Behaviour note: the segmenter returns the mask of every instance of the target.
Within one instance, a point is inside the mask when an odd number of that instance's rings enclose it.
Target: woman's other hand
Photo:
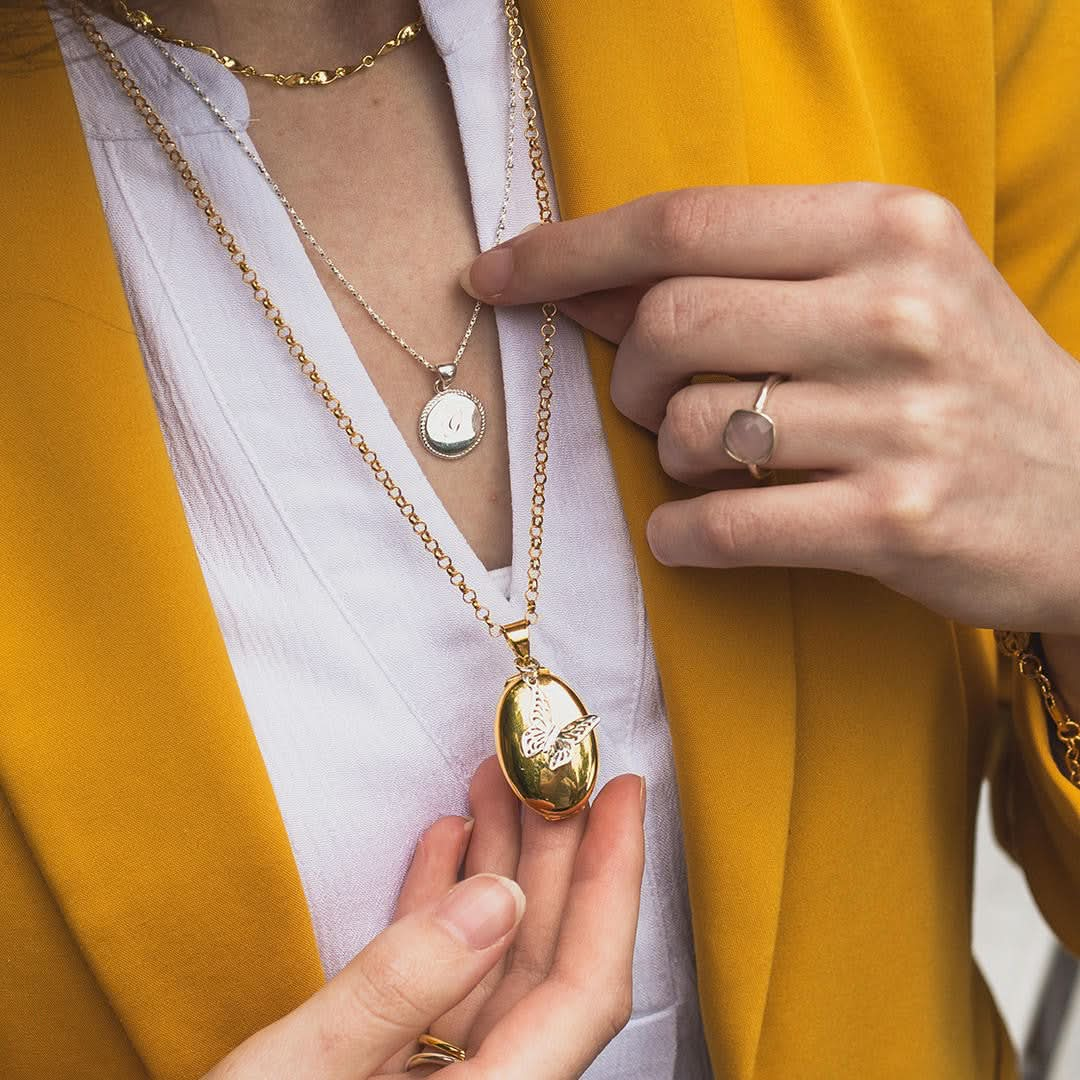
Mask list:
[[[644,860],[642,780],[622,775],[605,786],[590,809],[566,821],[551,823],[529,812],[524,819],[492,758],[477,771],[470,793],[475,824],[453,817],[440,819],[422,836],[402,890],[397,919],[322,989],[296,1010],[250,1037],[209,1072],[203,1080],[387,1080],[400,1074],[424,1031],[467,1048],[469,1059],[439,1071],[448,1080],[576,1080],[628,1019],[631,1005],[632,961]],[[427,1067],[409,1072],[409,1078],[431,1075]],[[464,863],[465,880],[456,881]]]
[[[811,186],[706,187],[659,193],[584,217],[528,231],[474,260],[462,280],[472,294],[500,305],[554,300],[571,318],[618,345],[611,381],[611,400],[630,420],[658,434],[659,461],[667,474],[705,493],[657,506],[648,525],[648,539],[658,560],[671,565],[817,567],[868,575],[942,613],[970,624],[1080,634],[1080,523],[1075,504],[1080,485],[1080,365],[1049,337],[991,263],[952,203],[930,191],[872,183]],[[749,489],[749,473],[723,451],[723,431],[734,410],[749,410],[767,372],[788,376],[767,401],[777,432],[771,467],[801,472],[809,482]],[[732,375],[737,383],[693,382],[695,375]]]

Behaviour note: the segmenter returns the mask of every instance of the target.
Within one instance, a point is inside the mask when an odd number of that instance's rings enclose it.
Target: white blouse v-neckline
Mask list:
[[[391,504],[263,320],[131,108],[64,13],[54,15],[180,493],[214,606],[293,849],[327,976],[335,974],[388,920],[417,834],[439,814],[466,812],[468,778],[492,749],[492,710],[512,665],[505,645],[491,640]],[[586,1074],[589,1080],[641,1077],[695,1080],[709,1076],[696,999],[681,832],[669,737],[638,577],[601,427],[581,334],[565,321],[561,327],[540,621],[533,634],[535,654],[570,681],[601,720],[601,782],[622,771],[644,772],[649,783],[649,848],[636,954],[634,1018]],[[107,34],[170,127],[299,337],[402,487],[501,623],[520,618],[528,535],[538,318],[534,308],[496,312],[510,441],[514,563],[505,570],[487,571],[443,506],[371,383],[284,209],[229,136],[150,43],[110,22]],[[501,5],[475,0],[426,0],[424,20],[446,66],[460,129],[480,247],[490,246],[502,195],[508,72]],[[185,53],[184,61],[211,97],[241,129],[249,117],[241,82],[204,55]],[[534,219],[535,205],[523,171],[510,204],[507,236]]]

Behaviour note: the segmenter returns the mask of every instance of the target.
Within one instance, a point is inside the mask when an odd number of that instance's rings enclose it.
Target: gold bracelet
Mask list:
[[[1042,659],[1032,647],[1032,634],[1025,632],[995,631],[995,638],[1002,653],[1016,662],[1019,674],[1035,683],[1040,692],[1044,706],[1056,729],[1057,736],[1063,746],[1066,772],[1070,781],[1080,789],[1080,723],[1072,719],[1057,696]]]

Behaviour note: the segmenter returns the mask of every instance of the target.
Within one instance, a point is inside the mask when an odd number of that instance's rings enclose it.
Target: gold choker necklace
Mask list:
[[[194,49],[209,56],[239,76],[266,79],[279,86],[292,87],[325,86],[372,66],[376,60],[402,45],[415,39],[424,25],[421,19],[406,24],[389,40],[383,43],[375,53],[365,55],[354,65],[315,70],[308,74],[296,72],[287,75],[270,72],[262,72],[208,45],[199,44],[173,35],[144,10],[131,8],[124,0],[113,0],[113,6],[128,25],[141,32],[164,42]]]
[[[145,123],[180,178],[219,243],[299,369],[430,555],[493,638],[502,638],[511,648],[517,673],[507,679],[495,712],[495,749],[508,785],[524,804],[551,821],[566,818],[586,807],[598,776],[597,715],[589,713],[573,689],[530,655],[529,629],[537,620],[551,419],[553,407],[554,344],[556,307],[552,302],[542,305],[537,418],[524,618],[499,625],[355,425],[292,330],[164,124],[79,0],[72,0],[75,19]],[[552,222],[549,188],[544,164],[527,56],[518,10],[513,0],[504,0],[512,69],[520,87],[521,106],[541,225]]]

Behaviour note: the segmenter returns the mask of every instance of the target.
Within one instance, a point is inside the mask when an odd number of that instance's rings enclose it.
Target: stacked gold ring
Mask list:
[[[456,1045],[429,1033],[425,1033],[418,1038],[418,1043],[422,1046],[454,1058],[459,1061],[464,1061],[466,1057],[466,1050]]]
[[[466,1057],[466,1049],[426,1032],[417,1039],[420,1046],[426,1048],[412,1055],[405,1064],[405,1071],[407,1072],[425,1065],[434,1065],[441,1068],[464,1061]]]

